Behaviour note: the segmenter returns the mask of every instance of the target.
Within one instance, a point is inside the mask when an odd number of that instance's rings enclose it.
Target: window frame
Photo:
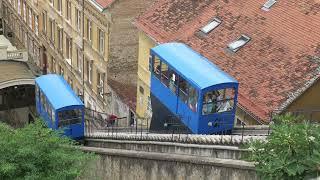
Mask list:
[[[217,114],[226,113],[230,112],[234,110],[236,105],[235,101],[236,99],[236,87],[224,87],[226,88],[215,89],[209,90],[202,94],[201,111],[201,115],[204,115],[202,116]],[[226,103],[228,102],[232,102],[232,108],[228,110],[222,111],[221,111],[217,108],[221,107],[222,103]],[[216,98],[215,101],[211,101],[210,103],[206,102],[205,102],[206,97],[210,95],[209,94],[213,95],[213,92]],[[215,104],[216,108],[214,112],[208,112],[208,109],[205,110],[207,111],[205,114],[204,109],[206,105],[206,109],[211,103],[212,107],[212,109],[214,104]],[[226,95],[226,91],[229,89],[233,91],[233,97],[231,98],[227,98]],[[223,94],[221,94],[217,97],[215,92],[219,92],[220,93],[220,91],[223,91]],[[223,99],[218,100],[218,99],[220,96],[221,95],[223,96]],[[230,103],[229,104],[230,106]]]

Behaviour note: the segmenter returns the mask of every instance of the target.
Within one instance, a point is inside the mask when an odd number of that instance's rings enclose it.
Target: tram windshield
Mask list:
[[[59,112],[58,113],[58,120],[59,118],[58,126],[59,128],[67,126],[73,124],[80,124],[82,121],[82,113],[81,109],[75,109],[71,110],[67,110]]]
[[[233,88],[226,88],[228,89],[223,89],[211,91],[208,92],[204,95],[203,100],[202,114],[205,115],[216,113],[226,112],[231,111],[234,107],[235,89]]]

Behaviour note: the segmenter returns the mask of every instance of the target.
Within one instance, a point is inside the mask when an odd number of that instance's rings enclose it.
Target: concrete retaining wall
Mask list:
[[[136,151],[129,150],[111,149],[88,147],[81,147],[84,151],[96,153],[99,157],[97,161],[92,166],[88,172],[82,179],[94,179],[117,180],[174,180],[178,179],[189,180],[211,179],[216,180],[253,180],[257,179],[253,164],[248,162],[238,160],[222,159],[185,155],[181,155],[165,153],[160,153]]]
[[[120,149],[140,151],[150,152],[165,153],[185,155],[202,156],[214,158],[231,159],[241,159],[244,155],[248,153],[248,151],[244,149],[239,149],[238,147],[234,146],[209,145],[188,144],[168,142],[143,141],[133,141],[119,140],[97,139],[86,139],[86,145],[90,147],[97,147],[115,149]]]

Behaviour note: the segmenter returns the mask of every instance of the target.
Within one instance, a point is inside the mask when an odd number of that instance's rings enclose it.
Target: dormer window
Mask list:
[[[274,0],[268,0],[262,7],[261,9],[265,11],[269,11],[272,6],[278,1]]]
[[[235,53],[236,52],[242,47],[249,42],[251,38],[245,35],[241,35],[241,37],[237,40],[230,43],[227,48],[231,51]]]
[[[217,27],[221,24],[221,20],[217,19],[219,18],[214,18],[213,20],[208,23],[208,24],[201,28],[201,31],[206,34],[207,34]]]

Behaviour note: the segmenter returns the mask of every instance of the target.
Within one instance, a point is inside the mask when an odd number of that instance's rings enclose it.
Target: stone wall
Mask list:
[[[253,164],[248,162],[237,160],[223,159],[203,157],[198,156],[182,155],[163,153],[145,152],[133,151],[129,150],[109,149],[89,147],[83,147],[82,149],[88,152],[93,152],[97,154],[98,158],[88,169],[88,170],[81,179],[94,179],[117,180],[174,180],[178,179],[191,180],[209,179],[224,180],[251,180],[258,179]]]
[[[120,82],[124,82],[132,84],[136,84],[137,78],[137,69],[138,63],[137,59],[138,55],[138,32],[137,28],[133,24],[134,18],[142,12],[148,7],[149,7],[153,0],[117,0],[112,4],[110,9],[108,13],[111,15],[112,23],[110,29],[110,56],[108,65],[108,69],[111,76],[108,77]]]

